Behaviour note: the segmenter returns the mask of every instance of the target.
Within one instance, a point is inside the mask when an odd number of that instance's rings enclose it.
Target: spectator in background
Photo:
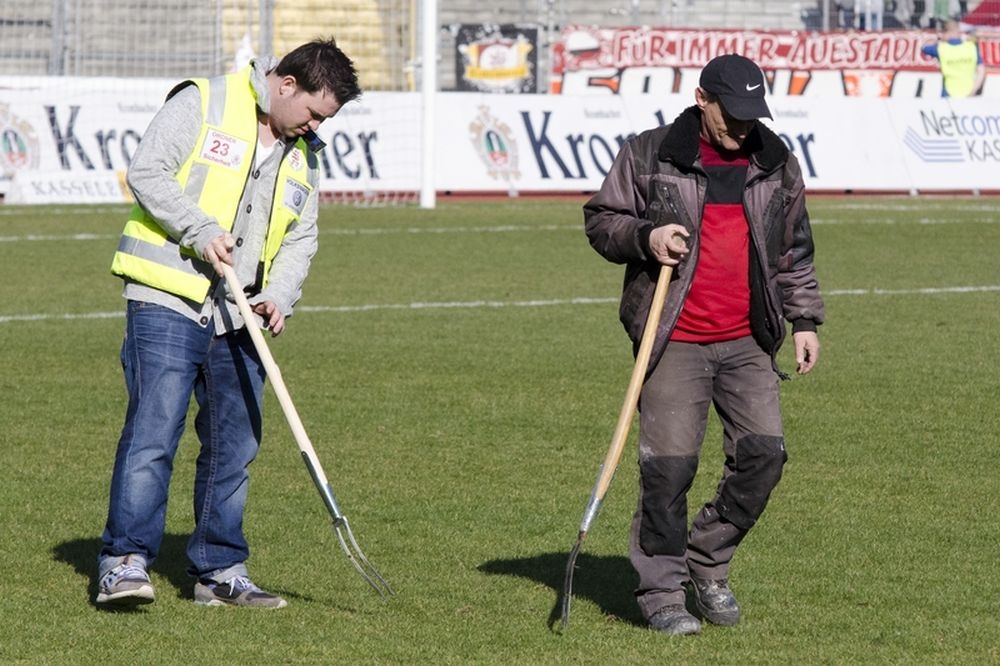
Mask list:
[[[904,28],[912,25],[914,18],[915,3],[914,0],[894,0],[886,3],[886,9],[887,15],[891,15],[893,21],[896,25],[893,27]]]
[[[871,30],[878,31],[883,30],[884,0],[855,0],[854,5],[854,15],[858,23],[857,27],[861,30]]]
[[[959,0],[933,0],[933,2],[927,2],[932,14],[931,24],[935,29],[942,30],[947,21],[963,17],[967,12],[967,2],[959,2]]]
[[[944,24],[937,41],[922,48],[923,54],[936,59],[939,64],[942,77],[942,97],[960,98],[980,94],[985,80],[985,67],[977,41],[961,31],[959,22],[949,19]]]
[[[836,24],[837,27],[844,30],[852,30],[854,27],[854,21],[855,17],[853,1],[845,0],[837,0],[834,4],[837,19]]]

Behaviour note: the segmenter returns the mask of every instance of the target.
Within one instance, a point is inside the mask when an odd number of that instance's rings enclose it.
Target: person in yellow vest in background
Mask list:
[[[196,604],[282,608],[287,601],[254,585],[246,567],[249,549],[242,527],[249,480],[248,469],[261,444],[264,370],[246,327],[260,326],[280,335],[299,298],[317,243],[319,152],[324,145],[315,133],[319,125],[361,94],[355,66],[331,38],[303,44],[280,60],[264,57],[229,75],[184,81],[173,89],[147,129],[126,172],[135,201],[110,269],[124,280],[126,327],[121,356],[129,402],[111,476],[109,508],[98,561],[98,604],[130,606],[154,601],[154,590],[148,571],[157,558],[163,537],[171,472],[192,394],[199,405],[194,423],[200,443],[194,486],[194,529],[186,545]],[[222,264],[231,265],[259,320],[244,323],[222,276]]]
[[[947,20],[936,42],[923,47],[922,51],[924,55],[934,58],[938,61],[942,77],[942,97],[961,98],[980,94],[985,80],[986,72],[979,47],[978,42],[962,32],[959,23],[953,20]]]

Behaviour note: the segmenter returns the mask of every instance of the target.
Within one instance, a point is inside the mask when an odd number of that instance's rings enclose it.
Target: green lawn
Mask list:
[[[731,577],[745,614],[737,628],[706,627],[697,637],[670,638],[645,629],[631,595],[635,580],[625,555],[627,530],[636,494],[635,435],[579,559],[570,629],[562,636],[547,628],[567,558],[632,371],[629,346],[616,317],[621,268],[602,261],[582,233],[581,202],[515,200],[479,204],[442,201],[437,209],[324,207],[321,242],[299,311],[271,348],[304,424],[362,547],[398,594],[384,602],[358,577],[341,551],[273,394],[268,392],[264,446],[255,465],[246,520],[254,579],[289,598],[290,608],[275,612],[195,607],[183,549],[192,524],[191,490],[197,442],[190,427],[177,458],[163,552],[153,569],[157,603],[130,614],[96,609],[93,576],[125,396],[118,359],[124,320],[119,281],[107,272],[126,210],[114,207],[0,208],[0,397],[0,524],[4,537],[0,555],[0,663],[31,664],[832,664],[1000,664],[998,483],[1000,307],[1000,200],[993,198],[816,198],[811,199],[819,274],[829,310],[818,369],[782,386],[790,462],[766,513],[737,555]],[[720,429],[712,424],[690,504],[694,510],[711,495],[721,466]]]

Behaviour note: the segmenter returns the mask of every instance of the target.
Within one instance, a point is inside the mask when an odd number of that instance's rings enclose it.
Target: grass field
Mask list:
[[[546,626],[589,493],[607,447],[632,366],[629,347],[616,317],[621,268],[606,263],[586,245],[579,202],[441,203],[437,210],[324,208],[321,243],[300,309],[271,348],[323,465],[366,553],[398,593],[382,602],[343,557],[273,394],[268,391],[264,446],[254,467],[246,525],[253,551],[249,564],[256,581],[287,596],[291,606],[278,613],[196,607],[184,568],[196,440],[190,427],[177,457],[163,553],[152,571],[158,602],[132,614],[97,610],[93,577],[125,395],[118,358],[124,320],[119,281],[107,272],[124,217],[124,208],[0,208],[0,405],[0,529],[0,663],[31,664],[935,664],[1000,664],[1000,579],[998,354],[1000,321],[1000,200],[988,198],[812,198],[811,207],[828,316],[819,368],[782,386],[790,462],[765,516],[737,554],[731,577],[745,616],[737,628],[706,627],[699,637],[669,638],[644,628],[631,594],[635,581],[625,556],[627,527],[636,497],[635,434],[578,563],[572,621],[564,636]],[[711,495],[721,463],[719,428],[712,425],[691,502],[693,510]]]

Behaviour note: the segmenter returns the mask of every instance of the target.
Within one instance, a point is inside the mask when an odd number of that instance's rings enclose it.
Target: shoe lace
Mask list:
[[[109,584],[113,584],[120,580],[127,579],[137,579],[148,580],[148,575],[145,568],[133,564],[123,563],[111,570],[106,577]]]
[[[246,591],[255,592],[260,590],[247,576],[239,575],[230,579],[224,583],[229,586],[231,594],[237,590],[241,592]]]
[[[141,567],[134,565],[126,565],[120,573],[120,576],[128,577],[131,576],[145,577],[146,575],[145,569]]]

